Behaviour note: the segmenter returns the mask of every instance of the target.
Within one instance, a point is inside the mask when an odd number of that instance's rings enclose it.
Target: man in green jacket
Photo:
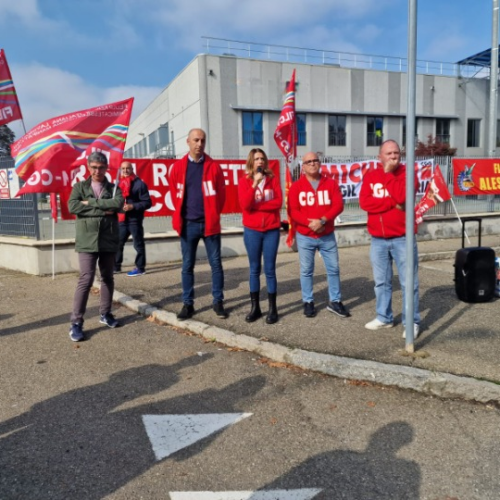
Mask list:
[[[100,303],[100,322],[111,328],[118,327],[118,322],[111,313],[112,300],[114,289],[114,280],[113,276],[115,255],[119,248],[119,230],[117,212],[123,207],[124,201],[121,190],[108,181],[105,175],[108,167],[107,157],[102,152],[94,152],[88,158],[88,167],[91,173],[90,177],[74,185],[68,203],[69,211],[76,215],[76,226],[75,249],[78,253],[80,274],[75,293],[69,334],[72,341],[77,342],[84,340],[83,324],[89,293],[95,277],[96,267],[98,262],[101,278]]]

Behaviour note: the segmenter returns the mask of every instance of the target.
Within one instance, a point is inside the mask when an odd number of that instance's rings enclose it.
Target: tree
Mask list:
[[[423,143],[422,141],[418,141],[415,151],[415,156],[452,156],[456,154],[457,148],[450,147],[449,144],[441,141],[429,134],[427,138],[427,143]]]
[[[15,136],[14,132],[6,125],[2,125],[0,128],[0,156],[10,156],[11,152],[10,145],[14,142]]]

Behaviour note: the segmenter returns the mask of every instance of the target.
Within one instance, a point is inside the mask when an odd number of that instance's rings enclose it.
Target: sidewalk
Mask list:
[[[419,242],[420,266],[420,306],[422,318],[421,333],[415,344],[416,353],[410,357],[404,350],[403,327],[401,323],[402,296],[396,278],[393,304],[396,324],[394,328],[375,332],[366,330],[364,324],[375,317],[375,302],[368,246],[340,248],[342,299],[352,314],[352,318],[342,319],[327,311],[326,277],[321,259],[317,257],[315,281],[315,298],[318,314],[314,319],[304,318],[300,290],[298,256],[295,252],[278,255],[278,304],[280,319],[276,325],[267,325],[263,319],[251,324],[244,321],[249,308],[248,263],[246,256],[224,259],[226,307],[230,315],[226,320],[217,318],[211,308],[211,275],[208,261],[198,261],[196,268],[196,314],[191,321],[177,322],[175,315],[182,307],[180,276],[180,263],[149,266],[145,276],[130,278],[125,273],[116,275],[116,299],[136,310],[140,307],[135,301],[142,302],[141,311],[148,305],[166,312],[161,317],[162,321],[223,341],[228,338],[228,343],[267,355],[266,344],[274,347],[276,360],[296,363],[292,354],[317,353],[318,370],[333,374],[344,373],[344,369],[332,371],[322,365],[332,363],[332,356],[340,357],[339,363],[362,360],[371,381],[392,385],[400,385],[375,374],[378,368],[390,365],[420,369],[409,372],[405,369],[397,370],[396,378],[423,378],[415,385],[405,385],[417,389],[428,386],[428,379],[436,372],[500,383],[500,343],[499,298],[483,304],[468,304],[457,300],[454,288],[454,254],[461,245],[460,239]],[[483,236],[483,245],[495,247],[498,255],[500,244],[500,235]],[[265,290],[262,295],[263,313],[268,309]],[[500,402],[500,387],[487,382],[489,389],[497,390]],[[447,396],[448,388],[441,392],[432,389],[428,392]],[[264,288],[266,280],[262,277],[261,282]],[[148,316],[154,310],[147,309]]]

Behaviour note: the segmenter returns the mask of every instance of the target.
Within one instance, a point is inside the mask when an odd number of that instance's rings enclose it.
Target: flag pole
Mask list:
[[[55,277],[55,222],[53,217],[51,217],[52,221],[52,278],[54,281]]]
[[[457,217],[459,221],[461,226],[463,227],[463,223],[460,217],[457,209],[452,198],[450,198],[450,200],[451,202]],[[464,233],[466,238],[469,245],[471,245],[471,242],[464,227]]]

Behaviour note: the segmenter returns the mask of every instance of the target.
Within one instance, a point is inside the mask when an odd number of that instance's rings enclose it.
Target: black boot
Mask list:
[[[246,316],[245,321],[250,323],[253,322],[262,317],[262,313],[260,307],[259,299],[260,295],[260,292],[252,292],[250,293],[251,303],[251,309],[250,313]]]
[[[266,318],[266,323],[269,324],[273,324],[277,322],[278,320],[278,315],[276,302],[277,294],[275,293],[269,293],[268,296],[269,306],[269,310],[268,314]]]

